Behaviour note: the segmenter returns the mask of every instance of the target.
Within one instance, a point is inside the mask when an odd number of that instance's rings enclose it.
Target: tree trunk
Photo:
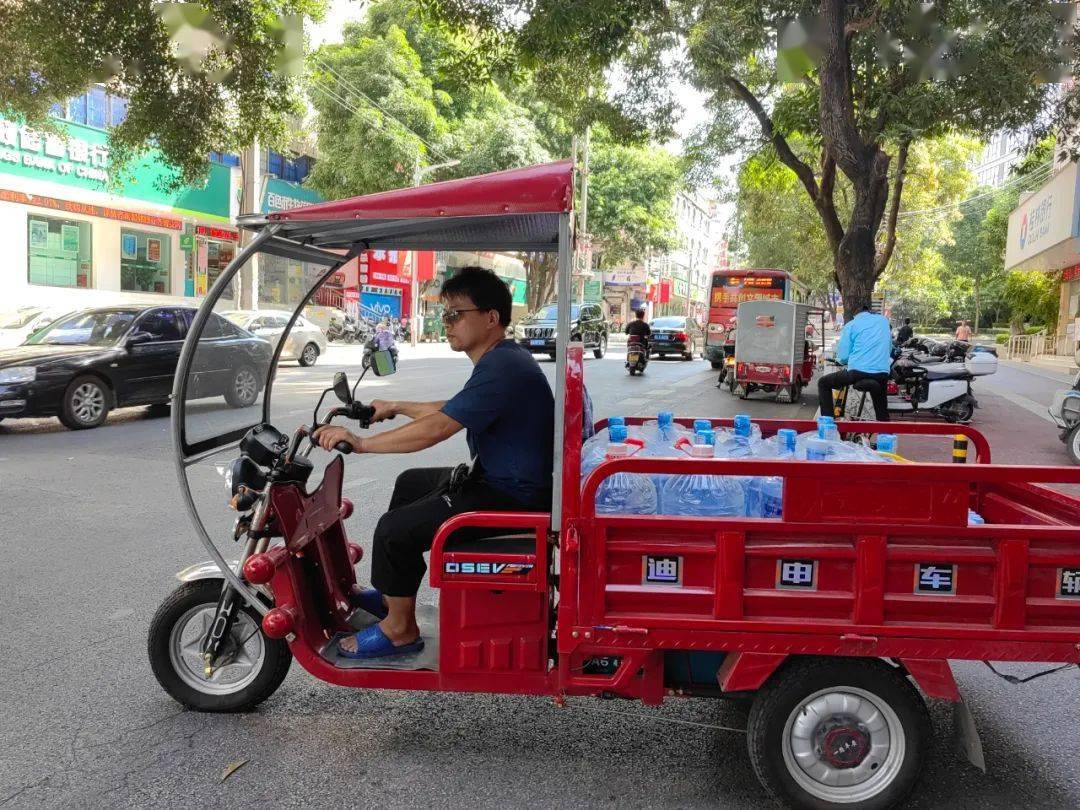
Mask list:
[[[978,333],[980,322],[981,308],[980,279],[977,274],[974,280],[974,303],[975,305],[974,318],[972,330],[973,334]]]
[[[555,297],[555,285],[557,266],[557,254],[553,252],[529,253],[523,255],[526,272],[526,301],[529,312],[534,312],[546,304],[550,303]]]

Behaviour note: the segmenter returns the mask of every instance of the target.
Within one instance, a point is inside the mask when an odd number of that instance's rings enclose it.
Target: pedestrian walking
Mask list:
[[[967,320],[962,320],[956,330],[955,337],[958,340],[966,342],[970,341],[973,333],[969,323]]]

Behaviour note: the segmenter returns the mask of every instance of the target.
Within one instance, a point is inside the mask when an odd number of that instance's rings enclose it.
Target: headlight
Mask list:
[[[33,382],[36,378],[36,373],[37,369],[34,367],[11,367],[4,369],[0,369],[0,383],[20,383]]]

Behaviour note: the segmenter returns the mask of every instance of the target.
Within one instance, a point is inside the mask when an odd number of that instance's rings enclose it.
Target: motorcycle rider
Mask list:
[[[646,313],[644,309],[638,309],[635,313],[635,320],[629,323],[626,327],[625,332],[632,339],[636,338],[642,342],[647,352],[649,340],[651,336],[651,327],[644,321]]]
[[[877,383],[870,391],[877,421],[889,421],[885,384],[890,377],[892,344],[891,331],[888,320],[882,315],[873,313],[867,305],[857,305],[851,309],[855,314],[843,327],[837,347],[836,356],[839,363],[846,365],[845,369],[822,376],[818,383],[820,413],[827,416],[833,413],[833,390],[846,387],[862,380],[871,379]]]
[[[442,317],[451,349],[466,353],[475,366],[464,388],[447,402],[372,401],[376,422],[401,414],[413,420],[402,427],[361,438],[340,426],[322,426],[313,436],[327,450],[347,440],[357,453],[398,453],[422,451],[464,430],[474,463],[466,476],[455,475],[452,468],[410,469],[397,477],[388,512],[380,518],[373,537],[372,588],[360,593],[359,605],[382,620],[341,640],[337,648],[348,658],[377,658],[418,651],[424,647],[415,615],[416,595],[426,569],[423,554],[430,549],[437,529],[452,515],[479,510],[547,512],[551,507],[553,459],[554,399],[545,374],[529,352],[504,335],[511,316],[512,300],[508,286],[490,270],[467,266],[445,282],[440,294],[445,308]]]
[[[395,344],[395,334],[390,330],[388,321],[384,318],[378,324],[374,335],[372,339],[374,349],[380,351],[389,350],[396,366],[398,358],[398,353]]]

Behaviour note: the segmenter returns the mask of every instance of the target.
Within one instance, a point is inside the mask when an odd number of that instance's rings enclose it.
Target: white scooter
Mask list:
[[[1065,444],[1068,453],[1073,463],[1080,464],[1080,373],[1077,374],[1071,389],[1061,390],[1056,393],[1048,410],[1051,417],[1061,430],[1060,437]],[[1080,349],[1077,349],[1077,361],[1080,362]]]

